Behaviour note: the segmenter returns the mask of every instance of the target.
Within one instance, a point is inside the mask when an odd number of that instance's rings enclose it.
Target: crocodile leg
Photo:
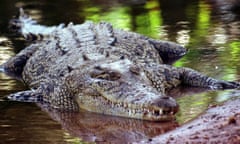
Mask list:
[[[165,41],[156,40],[152,39],[148,39],[149,43],[151,43],[158,52],[160,56],[165,64],[171,64],[186,54],[187,50],[183,47],[173,42]]]
[[[22,78],[22,74],[24,67],[25,66],[27,61],[32,54],[39,48],[34,45],[32,45],[28,47],[23,50],[15,56],[11,58],[6,62],[0,66],[1,67],[1,71],[5,73],[10,76],[14,77],[18,79],[20,79]]]
[[[22,91],[12,94],[9,95],[8,98],[10,100],[24,102],[42,102],[42,94],[37,92],[34,90],[28,90],[26,91]]]
[[[198,72],[188,68],[178,68],[178,69],[180,73],[180,77],[182,81],[182,83],[191,86],[202,87],[209,88],[214,90],[221,89],[233,89],[238,88],[240,87],[240,83],[235,82],[231,82],[227,81],[219,80],[206,76]]]
[[[9,95],[7,98],[12,101],[29,102],[33,102],[40,103],[58,110],[63,111],[78,111],[78,106],[73,96],[71,96],[71,93],[64,93],[68,91],[67,90],[64,86],[59,85],[54,87],[53,84],[49,83],[43,83],[45,84],[41,84],[36,90],[28,90],[15,93]]]

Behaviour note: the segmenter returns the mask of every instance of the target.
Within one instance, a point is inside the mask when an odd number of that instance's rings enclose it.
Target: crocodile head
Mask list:
[[[120,116],[146,120],[157,121],[164,121],[169,120],[174,118],[174,114],[178,111],[178,106],[176,102],[173,98],[165,96],[163,93],[159,93],[151,84],[150,80],[145,76],[144,72],[141,67],[135,65],[129,60],[125,59],[125,60],[110,61],[102,63],[101,61],[95,62],[89,65],[81,66],[81,69],[75,68],[66,78],[66,84],[69,90],[74,95],[79,107],[88,111],[104,114]]]

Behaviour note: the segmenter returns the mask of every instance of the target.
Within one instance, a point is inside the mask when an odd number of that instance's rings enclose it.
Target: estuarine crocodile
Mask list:
[[[39,24],[27,15],[20,9],[20,16],[10,21],[11,29],[17,30],[21,34],[27,39],[33,42],[1,66],[6,74],[17,76],[32,89],[11,94],[7,97],[12,100],[36,102],[45,103],[53,108],[65,111],[78,111],[80,108],[89,111],[103,114],[135,118],[139,119],[157,121],[169,120],[173,118],[178,109],[178,105],[173,98],[166,96],[167,91],[180,85],[185,85],[215,89],[230,89],[239,87],[239,83],[219,80],[206,76],[198,72],[188,68],[179,68],[166,64],[183,56],[186,52],[185,48],[175,43],[166,41],[155,40],[139,34],[112,28],[111,24],[104,22],[97,23],[89,22],[75,25],[71,23],[66,26],[63,25],[47,27]]]

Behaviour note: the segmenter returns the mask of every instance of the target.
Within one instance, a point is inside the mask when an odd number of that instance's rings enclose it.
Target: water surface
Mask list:
[[[200,0],[196,1],[186,0],[171,1],[167,0],[149,0],[146,2],[143,0],[136,1],[132,0],[126,2],[121,0],[70,0],[66,1],[62,0],[43,1],[15,0],[0,0],[0,64],[4,62],[22,49],[28,44],[24,42],[22,37],[11,33],[8,29],[8,22],[13,16],[17,14],[18,7],[23,7],[33,18],[46,25],[56,25],[60,23],[67,23],[71,21],[75,23],[82,23],[87,20],[91,20],[95,22],[104,21],[111,22],[115,28],[119,28],[140,33],[154,38],[173,41],[184,45],[188,50],[188,54],[173,65],[178,66],[183,66],[195,69],[215,78],[227,80],[233,80],[238,81],[240,76],[240,17],[239,10],[229,5],[218,0]],[[40,107],[34,104],[27,103],[9,102],[4,99],[8,94],[19,91],[28,89],[24,84],[12,78],[0,73],[0,143],[34,143],[38,144],[45,143],[83,143],[88,141],[121,143],[138,140],[142,138],[149,138],[166,132],[194,118],[205,111],[209,106],[239,96],[237,91],[221,91],[215,92],[211,91],[198,93],[198,89],[175,91],[170,94],[176,97],[180,107],[176,122],[160,123],[155,123],[129,119],[99,115],[85,112],[75,113],[60,113]]]

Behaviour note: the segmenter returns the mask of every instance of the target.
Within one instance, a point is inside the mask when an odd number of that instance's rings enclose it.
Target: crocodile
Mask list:
[[[9,60],[1,65],[3,72],[19,79],[31,89],[29,90],[17,92],[9,95],[7,99],[17,101],[43,103],[52,108],[62,111],[78,111],[81,109],[101,114],[155,121],[166,121],[173,120],[179,107],[175,99],[167,95],[167,91],[182,85],[186,85],[196,87],[201,87],[214,90],[223,89],[234,89],[239,87],[239,83],[214,79],[189,68],[179,67],[175,67],[170,64],[185,55],[187,51],[184,47],[174,42],[158,40],[136,33],[113,28],[112,24],[105,22],[94,23],[90,21],[80,24],[69,23],[68,25],[61,24],[57,26],[46,26],[39,24],[24,12],[21,8],[19,16],[10,21],[10,28],[23,36],[29,43],[29,45]]]

